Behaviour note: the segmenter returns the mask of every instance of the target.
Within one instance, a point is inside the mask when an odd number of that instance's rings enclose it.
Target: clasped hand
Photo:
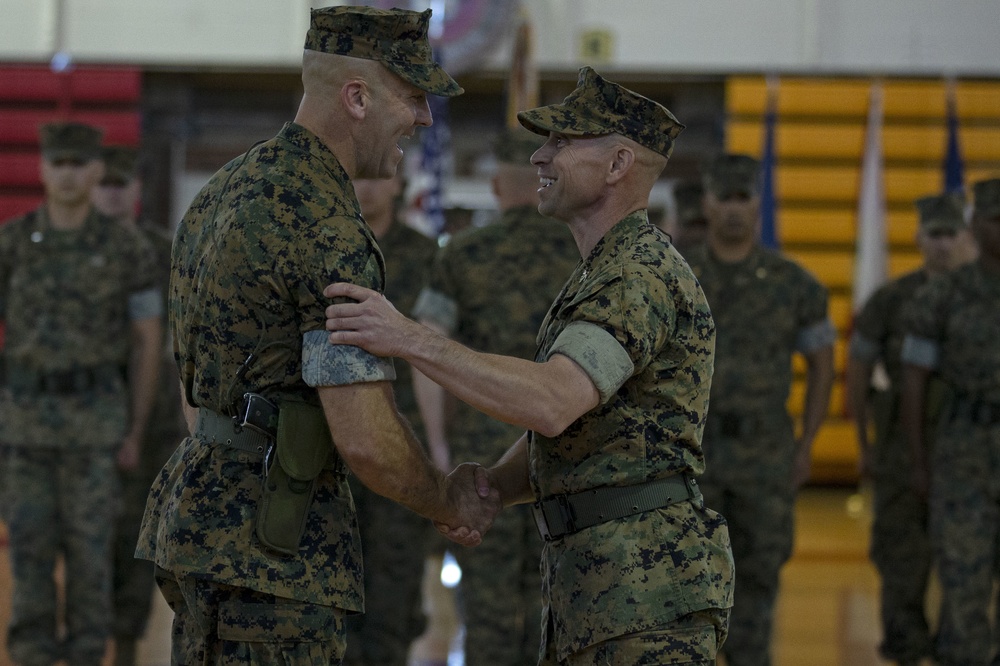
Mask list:
[[[463,463],[455,468],[447,478],[447,500],[454,516],[446,522],[433,521],[439,532],[454,542],[467,546],[477,546],[491,526],[496,516],[502,508],[501,498],[498,490],[493,483],[486,468],[474,463]]]

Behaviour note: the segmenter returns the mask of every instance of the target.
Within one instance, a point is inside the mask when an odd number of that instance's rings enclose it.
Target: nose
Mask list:
[[[546,141],[543,145],[538,148],[532,155],[529,162],[533,165],[538,166],[549,162],[551,158],[551,152],[550,141]]]
[[[428,127],[433,124],[432,114],[428,103],[425,98],[421,103],[417,105],[417,109],[415,123],[417,125]]]

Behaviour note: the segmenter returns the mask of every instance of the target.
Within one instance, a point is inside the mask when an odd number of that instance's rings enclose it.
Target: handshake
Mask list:
[[[503,507],[500,493],[489,471],[484,467],[476,463],[463,463],[454,469],[445,479],[447,518],[433,521],[438,531],[449,539],[464,546],[475,546],[480,544],[483,536],[490,528],[496,516]]]

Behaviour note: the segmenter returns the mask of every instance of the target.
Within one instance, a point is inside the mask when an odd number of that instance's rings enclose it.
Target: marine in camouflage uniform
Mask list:
[[[980,248],[980,259],[934,279],[917,291],[906,311],[906,336],[903,343],[902,414],[914,464],[914,484],[918,492],[927,493],[927,478],[929,473],[929,528],[941,585],[941,614],[936,646],[936,662],[944,666],[997,664],[1000,655],[992,655],[990,609],[995,582],[1000,537],[1000,346],[997,341],[1000,336],[1000,178],[975,183],[972,229]],[[952,395],[935,429],[933,451],[927,452],[923,445],[924,394],[931,372],[937,372]]]
[[[357,522],[344,463],[369,487],[428,517],[472,528],[464,542],[475,543],[499,507],[495,494],[483,501],[470,479],[476,468],[467,465],[448,480],[432,466],[392,401],[393,366],[354,347],[329,345],[324,329],[325,281],[339,277],[382,289],[385,263],[351,188],[350,177],[392,177],[402,156],[396,142],[432,121],[425,94],[456,95],[462,90],[432,59],[427,33],[431,13],[352,7],[313,9],[303,62],[304,96],[294,122],[221,169],[198,194],[178,228],[173,251],[170,297],[171,328],[193,436],[185,438],[152,485],[136,556],[155,561],[160,589],[174,611],[172,663],[339,664],[344,656],[344,615],[363,610],[363,574]],[[263,402],[246,403],[245,393],[255,393],[279,408],[276,428]],[[240,428],[238,414],[248,414],[256,426]]]
[[[709,230],[706,244],[686,256],[705,293],[717,327],[715,369],[704,439],[706,471],[701,483],[706,505],[721,512],[729,523],[737,575],[730,634],[724,650],[729,666],[769,664],[774,606],[778,591],[780,569],[792,552],[794,496],[798,486],[808,477],[810,447],[825,415],[833,374],[832,345],[837,334],[827,316],[827,290],[810,274],[790,260],[759,245],[756,230],[759,219],[759,165],[752,157],[723,154],[708,164],[703,174]],[[786,405],[792,380],[792,354],[803,353],[808,364],[808,388],[801,435],[797,439]]]
[[[881,578],[882,657],[904,664],[915,664],[932,654],[932,643],[924,608],[932,557],[927,528],[927,500],[913,491],[909,448],[899,420],[899,400],[901,369],[900,354],[905,334],[903,312],[917,290],[935,276],[955,267],[958,258],[959,236],[966,228],[961,200],[950,194],[920,198],[916,203],[919,213],[918,245],[924,257],[924,266],[884,285],[869,298],[855,319],[848,366],[848,392],[858,429],[862,475],[872,477],[874,489],[874,513],[870,554]],[[876,365],[883,365],[889,385],[874,390],[871,379]],[[873,447],[868,445],[868,428],[874,421],[876,440]],[[928,409],[928,419],[936,423],[940,405]]]
[[[704,505],[694,478],[705,470],[701,442],[711,380],[715,331],[710,310],[693,274],[662,232],[648,223],[645,207],[652,187],[664,167],[681,126],[666,108],[600,77],[592,68],[582,68],[577,88],[562,103],[519,113],[521,124],[549,138],[532,158],[541,179],[539,211],[567,223],[584,258],[552,305],[540,330],[535,362],[474,351],[400,316],[372,292],[350,285],[332,285],[326,293],[360,301],[327,308],[331,341],[362,345],[370,351],[401,356],[458,397],[495,416],[529,429],[489,472],[506,505],[536,500],[536,520],[546,540],[543,552],[543,639],[541,665],[713,663],[726,634],[734,573],[725,519]]]
[[[158,350],[162,305],[149,248],[135,232],[98,213],[90,204],[90,191],[103,172],[99,154],[101,131],[85,125],[69,123],[43,126],[41,140],[46,200],[40,208],[0,227],[0,318],[6,319],[5,379],[0,396],[0,439],[5,451],[3,517],[8,521],[14,589],[7,645],[13,659],[23,666],[46,665],[62,659],[73,665],[100,664],[111,629],[112,528],[120,498],[116,481],[118,461],[132,465],[149,406],[132,403],[126,379],[133,336],[140,342],[136,354],[148,361]],[[65,637],[61,645],[57,633],[57,596],[53,573],[59,555],[65,560]],[[129,374],[128,381],[145,379]]]
[[[414,316],[474,350],[533,360],[537,334],[549,307],[581,258],[567,226],[538,214],[537,174],[529,159],[542,142],[537,136],[520,128],[502,133],[493,150],[499,166],[492,183],[502,213],[499,219],[487,226],[458,233],[439,253],[430,282],[423,292]],[[528,507],[522,506],[506,509],[496,520],[487,539],[476,549],[458,549],[453,552],[462,570],[460,607],[465,633],[464,655],[467,666],[520,666],[537,661],[541,627],[541,543]],[[496,420],[459,401],[447,426],[448,455],[457,460],[496,461],[525,430]]]
[[[343,663],[349,666],[406,666],[410,644],[425,631],[426,621],[422,607],[422,578],[430,528],[426,520],[401,505],[371,491],[352,476],[349,480],[358,518],[364,562],[365,613],[347,618],[347,652]],[[372,229],[386,260],[385,295],[403,312],[411,312],[422,284],[426,282],[437,246],[436,242],[397,219],[402,176],[398,172],[395,178],[386,180],[355,181],[354,186],[365,220]],[[407,363],[397,361],[394,388],[397,407],[421,437],[423,428],[413,388],[412,371]]]
[[[139,465],[134,470],[120,470],[122,500],[115,528],[113,583],[115,666],[134,666],[136,659],[136,644],[146,631],[154,587],[154,568],[152,564],[134,557],[144,506],[153,480],[185,433],[178,386],[177,371],[166,330],[161,348],[161,363],[155,398],[141,449]],[[101,150],[106,172],[92,195],[94,205],[99,211],[142,234],[154,252],[157,284],[165,300],[169,278],[172,235],[161,227],[143,223],[136,219],[136,206],[141,195],[141,180],[139,176],[138,151],[129,146],[107,145]]]

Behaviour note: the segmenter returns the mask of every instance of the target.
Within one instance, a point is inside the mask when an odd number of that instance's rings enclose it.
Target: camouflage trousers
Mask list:
[[[118,640],[136,640],[144,634],[150,612],[152,597],[155,589],[154,576],[154,565],[148,561],[136,559],[134,555],[146,502],[152,482],[180,440],[179,436],[170,435],[169,438],[155,439],[147,438],[139,468],[130,472],[120,472],[121,494],[120,510],[115,525],[115,534],[113,542],[113,590],[112,595],[114,612],[113,633]]]
[[[117,501],[116,464],[112,450],[86,451],[30,447],[8,447],[4,456],[4,515],[8,523],[13,581],[12,615],[8,630],[7,644],[10,655],[21,666],[49,665],[64,658],[70,666],[97,665],[101,663],[110,631],[111,605],[111,536]],[[65,635],[60,642],[57,624],[57,593],[53,572],[60,554],[65,565]]]
[[[723,432],[710,413],[705,432],[706,471],[698,481],[707,507],[721,513],[728,523],[736,574],[734,590],[734,601],[727,640],[722,650],[729,666],[768,666],[771,662],[770,652],[775,604],[779,590],[780,570],[792,553],[794,525],[794,494],[791,481],[794,439],[791,422],[782,409],[759,415],[750,415],[740,424],[740,434]]]
[[[344,652],[344,610],[287,599],[189,576],[176,576],[158,567],[154,575],[162,594],[174,613],[172,628],[171,666],[273,666],[280,663],[289,666],[340,666]]]
[[[881,615],[883,634],[880,653],[887,660],[914,662],[932,654],[932,642],[925,611],[925,600],[932,563],[932,557],[927,524],[928,518],[927,502],[912,490],[911,465],[908,444],[900,431],[894,428],[876,447],[873,473],[874,505],[870,556],[880,575],[881,583]]]
[[[515,506],[501,512],[481,544],[474,548],[456,548],[452,550],[462,570],[458,599],[460,613],[465,626],[464,656],[466,666],[521,666],[538,662],[541,639],[542,605],[542,581],[540,569],[542,544],[528,506]]]
[[[726,640],[730,611],[726,609],[710,609],[683,616],[656,629],[622,636],[595,644],[562,660],[557,659],[554,643],[550,643],[538,664],[542,666],[658,666],[675,665],[698,666],[714,666],[719,649]]]
[[[422,608],[421,586],[425,559],[432,527],[429,521],[406,508],[367,489],[353,475],[349,480],[355,505],[362,545],[364,564],[365,614],[347,616],[347,649],[344,661],[345,666],[406,666],[410,645],[426,628],[426,620]]]
[[[938,565],[942,591],[940,625],[936,647],[939,666],[990,664],[991,641],[990,610],[996,576],[1000,533],[1000,424],[977,424],[966,418],[946,418],[936,434],[929,503],[931,538]]]

